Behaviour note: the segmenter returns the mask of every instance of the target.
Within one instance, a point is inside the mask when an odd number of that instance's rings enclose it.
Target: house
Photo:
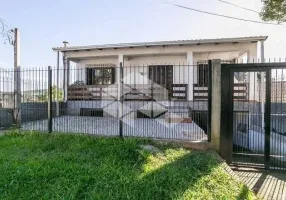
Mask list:
[[[163,106],[171,113],[170,103],[175,106],[181,107],[185,105],[184,115],[187,115],[187,109],[196,110],[207,110],[209,69],[208,60],[219,59],[227,63],[246,62],[256,62],[260,60],[264,60],[264,42],[268,36],[256,36],[252,37],[229,38],[213,39],[189,40],[132,43],[82,46],[70,46],[64,41],[64,47],[56,47],[52,49],[57,52],[58,64],[58,68],[63,75],[61,80],[64,90],[64,98],[67,103],[68,115],[84,115],[83,112],[90,112],[109,113],[118,108],[117,104],[106,107],[110,101],[119,100],[122,96],[125,103],[126,109],[131,109],[137,113],[140,107],[142,112],[155,110],[147,103],[154,100],[161,103],[162,107],[154,109],[158,109],[164,110]],[[255,85],[256,78],[253,76],[246,77],[243,73],[243,78],[238,74],[235,81],[234,95],[235,99],[242,100],[258,100],[257,92],[248,85]],[[63,55],[63,70],[59,66],[60,51]],[[120,88],[120,81],[122,77],[123,88]],[[116,116],[116,112],[110,115]]]
[[[102,100],[120,99],[120,77],[122,74],[123,82],[123,90],[124,100],[133,101],[146,101],[151,100],[162,101],[183,100],[191,102],[207,100],[208,88],[208,60],[216,59],[220,59],[224,62],[230,63],[243,62],[252,62],[264,59],[264,42],[268,36],[255,36],[253,37],[225,38],[217,39],[186,40],[151,42],[114,44],[82,46],[69,46],[67,42],[64,42],[64,47],[56,47],[52,49],[58,54],[58,64],[59,62],[59,52],[63,54],[64,73],[63,78],[64,97],[66,101],[71,102],[82,101],[78,106],[85,107],[82,102],[91,101]],[[247,82],[242,84],[237,85],[237,91],[235,95],[237,99],[256,99],[255,91],[248,90],[247,85],[255,81],[255,78],[249,77]],[[119,73],[122,66],[123,74]]]

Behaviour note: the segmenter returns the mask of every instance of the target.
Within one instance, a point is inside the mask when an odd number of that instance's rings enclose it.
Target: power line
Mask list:
[[[223,3],[231,5],[239,8],[253,12],[258,14],[261,13],[255,10],[244,7],[241,6],[227,1],[221,0],[217,0]]]
[[[258,21],[246,19],[234,17],[220,14],[204,11],[188,7],[176,4],[166,2],[166,3],[171,5],[177,7],[185,9],[194,11],[202,13],[211,15],[216,16],[222,17],[230,19],[243,21],[248,22],[263,24],[272,25],[282,25],[284,24],[279,24],[267,22]]]

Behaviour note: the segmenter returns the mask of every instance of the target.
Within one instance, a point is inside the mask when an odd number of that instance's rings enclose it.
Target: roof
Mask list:
[[[54,51],[62,51],[62,52],[66,51],[83,50],[104,49],[118,48],[139,47],[161,46],[166,46],[185,45],[204,44],[225,43],[232,43],[251,42],[264,41],[269,37],[267,36],[253,36],[251,37],[247,37],[227,38],[207,39],[186,40],[166,41],[149,42],[131,43],[108,44],[100,45],[79,46],[56,47],[53,48]]]

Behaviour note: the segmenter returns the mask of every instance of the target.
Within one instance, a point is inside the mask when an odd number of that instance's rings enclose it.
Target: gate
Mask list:
[[[274,169],[286,169],[286,80],[284,82],[286,63],[261,63],[259,64],[226,64],[222,65],[222,121],[228,122],[221,125],[221,131],[222,137],[221,150],[226,156],[228,163],[236,165],[245,165],[259,168]]]

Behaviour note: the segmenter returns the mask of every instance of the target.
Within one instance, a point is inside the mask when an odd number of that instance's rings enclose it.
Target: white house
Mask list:
[[[202,91],[207,87],[205,79],[207,72],[204,68],[203,61],[214,59],[220,59],[229,62],[251,62],[264,59],[264,42],[268,36],[255,36],[253,37],[225,38],[215,39],[188,40],[168,41],[133,43],[81,46],[68,46],[66,41],[64,47],[56,47],[52,49],[58,53],[58,60],[60,51],[63,55],[63,63],[67,75],[64,76],[65,99],[68,99],[68,85],[71,85],[75,80],[86,85],[93,85],[96,89],[99,84],[106,88],[113,83],[118,85],[120,78],[120,73],[119,68],[121,62],[124,69],[124,77],[130,76],[124,82],[130,85],[135,84],[140,85],[151,84],[145,82],[143,76],[149,74],[149,79],[159,85],[165,84],[167,91],[174,87],[186,86],[185,99],[191,101],[197,99],[203,99],[206,94],[197,94],[198,90]],[[69,67],[71,62],[76,63],[76,74],[72,76]],[[249,90],[248,95],[248,99],[255,99],[253,92]],[[101,82],[95,78],[100,74],[108,77],[100,77]],[[160,72],[161,77],[157,76],[152,78],[151,76]],[[160,70],[153,70],[154,65]],[[102,93],[98,98],[103,98]],[[71,82],[71,76],[75,77]],[[93,92],[89,87],[88,91]],[[250,83],[255,80],[249,80]],[[97,96],[94,92],[93,96]],[[130,74],[133,74],[131,78]]]

